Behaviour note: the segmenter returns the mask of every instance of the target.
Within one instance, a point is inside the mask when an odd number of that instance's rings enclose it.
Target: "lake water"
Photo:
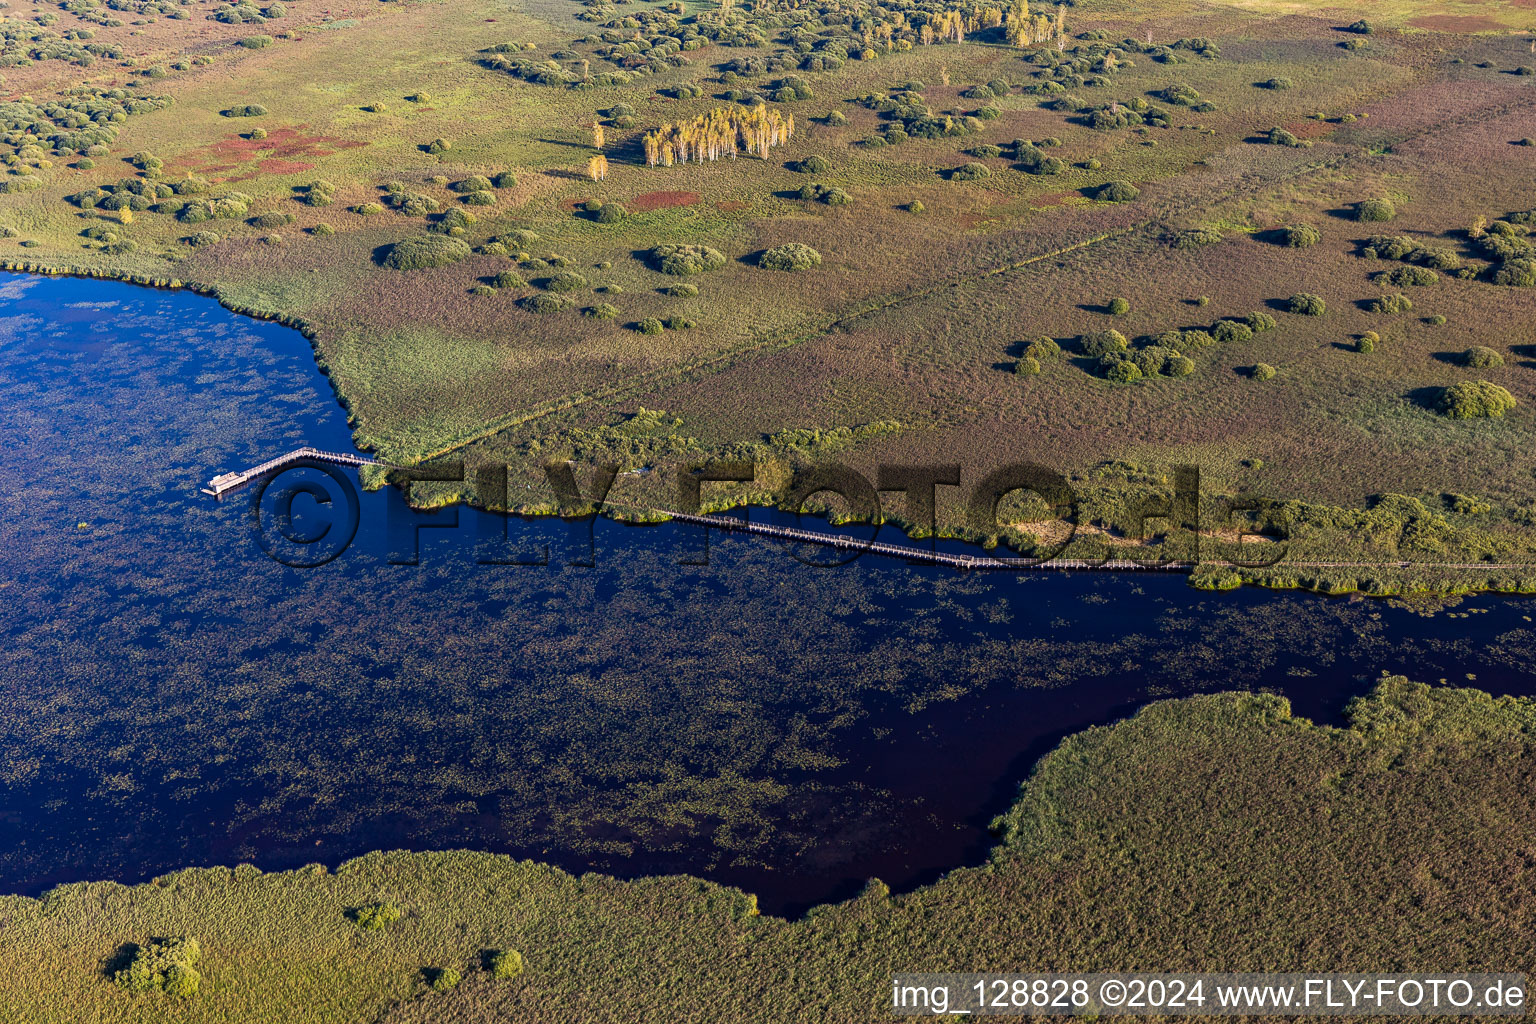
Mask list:
[[[480,847],[618,875],[690,872],[757,891],[765,910],[790,913],[856,892],[871,875],[904,889],[986,856],[988,819],[1005,808],[1032,763],[1066,733],[1124,716],[1149,699],[1230,688],[1265,688],[1289,696],[1298,713],[1331,722],[1384,671],[1520,694],[1536,694],[1536,642],[1530,601],[1487,596],[1429,616],[1389,603],[1253,591],[1201,594],[1176,576],[973,576],[872,558],[836,571],[807,568],[757,538],[715,538],[709,567],[679,566],[675,529],[595,525],[593,568],[567,566],[560,524],[515,524],[532,539],[553,541],[550,567],[476,565],[472,542],[480,515],[463,511],[459,531],[423,531],[421,565],[390,565],[385,495],[362,494],[357,542],[321,568],[291,568],[268,558],[252,533],[249,494],[217,501],[198,492],[205,479],[303,445],[350,451],[346,420],[297,332],[235,316],[206,298],[111,283],[0,276],[0,565],[0,891],[39,892],[59,882],[105,877],[134,882],[178,866],[251,862],[268,869],[339,860],[376,848]],[[322,511],[298,498],[301,525]]]

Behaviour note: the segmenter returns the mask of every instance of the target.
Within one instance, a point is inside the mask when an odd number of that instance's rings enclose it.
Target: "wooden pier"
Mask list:
[[[337,465],[360,466],[381,464],[371,457],[347,453],[326,452],[306,446],[266,461],[245,471],[224,473],[210,479],[200,491],[215,497],[220,497],[229,491],[237,489],[262,476],[301,461],[315,461]]]

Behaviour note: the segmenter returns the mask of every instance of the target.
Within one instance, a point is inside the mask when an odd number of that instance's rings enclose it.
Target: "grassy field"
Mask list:
[[[608,457],[661,469],[614,496],[641,507],[672,506],[676,461],[768,452],[792,464],[825,453],[772,443],[778,432],[901,425],[845,444],[836,456],[854,465],[961,460],[967,482],[1025,453],[1081,480],[1124,462],[1162,478],[1176,462],[1198,462],[1208,490],[1366,510],[1383,494],[1404,493],[1437,509],[1443,495],[1471,495],[1485,518],[1428,553],[1446,563],[1530,564],[1533,477],[1520,455],[1532,442],[1533,288],[1502,282],[1530,249],[1532,56],[1529,13],[1514,4],[1382,5],[1359,32],[1341,9],[1296,4],[1166,5],[1153,14],[1109,1],[1071,7],[1061,39],[1016,47],[978,21],[961,43],[933,42],[880,8],[867,41],[832,17],[764,7],[748,15],[706,7],[400,3],[339,11],[305,0],[263,11],[201,2],[122,11],[23,0],[6,13],[38,39],[8,69],[11,174],[0,177],[0,259],[8,264],[194,285],[237,308],[303,325],[353,421],[358,444],[395,460],[509,461],[530,482],[548,457]],[[760,156],[646,167],[642,139],[650,131],[759,99],[797,125],[793,137]],[[1166,330],[1198,330],[1260,310],[1277,328],[1247,340],[1185,346],[1190,374],[1116,383],[1076,339],[1114,328],[1141,349]],[[71,117],[32,106],[82,86],[162,98],[124,111],[90,157],[80,140],[49,139]],[[1517,403],[1499,419],[1449,420],[1436,406],[1450,385],[1485,379]],[[1362,258],[1373,235],[1404,236],[1465,268],[1404,283],[1413,261]],[[394,242],[448,233],[471,247],[447,265],[398,271],[383,264]],[[650,249],[679,243],[718,249],[724,266],[684,279],[660,272]],[[664,443],[609,443],[639,408],[662,409],[685,425]],[[1378,561],[1374,538],[1349,525],[1312,546],[1317,560]],[[794,275],[756,265],[763,251],[791,242],[816,248],[821,265]],[[1033,377],[1014,372],[1042,336],[1065,347]],[[1357,221],[1358,204],[1381,198],[1396,208],[1390,222]],[[1321,317],[1288,312],[1298,292],[1325,299]],[[199,221],[186,211],[223,197],[232,215]],[[1493,348],[1501,366],[1462,366],[1472,345]],[[1112,533],[1123,526],[1113,507],[1095,507],[1087,519]],[[607,168],[601,181],[588,175],[600,123]],[[1288,247],[1283,228],[1313,227],[1316,245]],[[1372,301],[1403,293],[1412,311],[1378,312]],[[1107,182],[1131,183],[1135,199],[1104,201]],[[86,67],[66,59],[83,45],[99,51]],[[463,182],[502,174],[494,187],[468,192]]]
[[[477,853],[373,854],[340,867],[265,874],[249,867],[182,871],[138,887],[93,882],[59,888],[40,900],[0,897],[0,1019],[35,1024],[54,1021],[504,1021],[886,1021],[892,974],[928,970],[1187,970],[1530,971],[1530,860],[1536,710],[1529,702],[1387,678],[1352,708],[1352,727],[1338,730],[1295,718],[1281,698],[1235,693],[1156,703],[1129,720],[1073,736],[1041,762],[996,826],[1000,841],[985,867],[959,870],[923,890],[896,895],[874,880],[861,897],[787,921],[759,915],[750,895],[683,877],[623,882]],[[178,936],[197,939],[199,985],[190,997],[125,990],[110,978],[140,945]],[[495,952],[519,952],[522,974],[502,979],[487,969]]]

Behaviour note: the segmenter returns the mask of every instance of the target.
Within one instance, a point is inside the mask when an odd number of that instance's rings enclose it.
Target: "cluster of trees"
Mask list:
[[[162,992],[173,997],[186,998],[197,992],[202,977],[195,967],[201,957],[201,947],[195,938],[158,938],[125,947],[126,964],[112,973],[112,979],[119,986],[132,992]]]
[[[667,124],[646,134],[642,141],[648,166],[670,166],[677,162],[701,162],[736,156],[739,151],[765,158],[771,148],[788,142],[794,132],[794,115],[785,116],[764,106],[718,108],[682,124]]]
[[[1536,248],[1527,237],[1532,225],[1536,223],[1536,210],[1511,214],[1484,226],[1481,217],[1470,233],[1485,256],[1494,262],[1489,278],[1496,284],[1527,287],[1536,286]]]
[[[1246,341],[1278,326],[1276,319],[1268,312],[1256,311],[1239,318],[1223,318],[1208,328],[1172,329],[1138,338],[1134,344],[1118,330],[1097,331],[1079,336],[1075,342],[1076,352],[1092,361],[1091,366],[1101,375],[1116,382],[1132,382],[1155,376],[1186,377],[1194,373],[1195,365],[1188,353],[1217,344]],[[1024,359],[1042,363],[1060,349],[1052,339],[1041,338],[1025,349]],[[1016,372],[1031,373],[1036,371],[1025,365]]]
[[[92,156],[106,156],[122,125],[130,116],[167,108],[173,103],[171,97],[133,94],[121,88],[106,89],[82,87],[69,90],[58,98],[42,103],[23,98],[0,102],[0,143],[16,148],[18,157],[26,147],[48,148],[59,154],[86,153]]]
[[[1460,270],[1464,264],[1462,258],[1452,249],[1426,245],[1408,236],[1396,236],[1376,235],[1367,239],[1361,250],[1361,255],[1368,259],[1394,260],[1447,272]]]
[[[1060,46],[1066,35],[1065,18],[1065,5],[1056,5],[1054,18],[1043,13],[1031,16],[1026,5],[1021,5],[1009,11],[1003,20],[1005,38],[1009,44],[1021,48],[1045,43],[1055,39]]]
[[[844,190],[840,188],[819,183],[809,183],[799,189],[797,195],[801,200],[810,201],[818,201],[828,205],[838,206],[852,204],[852,196]]]

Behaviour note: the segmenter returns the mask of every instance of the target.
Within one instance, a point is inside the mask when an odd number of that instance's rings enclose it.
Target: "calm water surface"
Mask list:
[[[1479,597],[1431,617],[1384,603],[1257,591],[1202,595],[1177,577],[1043,576],[974,578],[877,559],[832,572],[802,566],[760,539],[716,539],[709,567],[680,567],[674,529],[596,524],[594,568],[564,566],[564,527],[518,524],[528,543],[552,542],[550,567],[476,565],[477,514],[463,511],[459,531],[424,530],[420,566],[389,565],[384,495],[363,495],[357,543],[320,569],[288,568],[267,557],[253,536],[246,497],[218,502],[197,492],[207,477],[304,445],[350,451],[347,422],[297,332],[231,315],[206,298],[108,283],[1,276],[0,289],[0,813],[0,890],[36,893],[61,882],[105,876],[133,882],[182,865],[248,862],[275,869],[387,848],[479,847],[622,875],[686,871],[746,887],[777,913],[852,894],[872,875],[906,888],[986,855],[988,819],[1005,807],[1032,763],[1066,733],[1123,716],[1152,698],[1240,687],[1285,693],[1300,714],[1331,722],[1385,670],[1509,693],[1536,694],[1536,645],[1530,601]],[[297,498],[301,523],[321,511]]]

